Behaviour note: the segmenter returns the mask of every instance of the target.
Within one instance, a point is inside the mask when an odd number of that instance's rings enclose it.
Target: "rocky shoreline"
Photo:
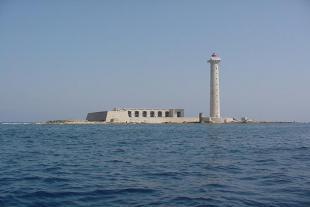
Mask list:
[[[100,121],[96,121],[78,120],[48,120],[50,121],[42,122],[38,122],[35,124],[50,124],[63,125],[61,124],[68,125],[79,125],[104,124],[138,124],[136,123],[108,123]],[[244,122],[238,121],[240,122],[222,123],[219,124],[264,124],[283,123],[295,123],[297,122],[291,121],[286,121],[288,122],[280,121],[248,121]],[[197,123],[191,123],[194,124],[202,124],[199,122],[195,122]],[[173,124],[171,123],[160,123],[163,124]],[[207,124],[216,124],[214,123],[204,123]],[[177,123],[180,124],[185,124],[183,123]],[[218,124],[220,123],[215,123]],[[186,124],[188,124],[187,122]]]

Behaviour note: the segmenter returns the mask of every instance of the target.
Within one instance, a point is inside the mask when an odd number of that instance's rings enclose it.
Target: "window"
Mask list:
[[[147,117],[147,111],[143,111],[142,115],[143,117]]]
[[[160,111],[158,111],[158,117],[162,117],[162,112]]]
[[[128,116],[131,117],[132,117],[132,112],[130,111],[128,111]]]
[[[150,117],[154,117],[155,115],[154,111],[151,111],[150,113]]]
[[[135,111],[135,117],[139,117],[139,111]]]
[[[169,117],[169,111],[166,111],[165,113],[165,117]]]
[[[181,117],[181,112],[177,112],[177,117]]]

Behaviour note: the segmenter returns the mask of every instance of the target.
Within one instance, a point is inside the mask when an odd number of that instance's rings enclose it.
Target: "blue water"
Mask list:
[[[310,124],[286,124],[208,125],[197,124],[187,125],[4,125],[0,124],[0,206],[10,206],[14,207],[33,206],[43,207],[62,206],[239,206],[310,206]]]

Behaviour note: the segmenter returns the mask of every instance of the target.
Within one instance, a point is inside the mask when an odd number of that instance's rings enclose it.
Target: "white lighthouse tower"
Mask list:
[[[220,109],[220,97],[219,78],[219,64],[221,60],[219,56],[215,53],[213,53],[208,61],[210,64],[210,121],[218,123],[221,122]]]

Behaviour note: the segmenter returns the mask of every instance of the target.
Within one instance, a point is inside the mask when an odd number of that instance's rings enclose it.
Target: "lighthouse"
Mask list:
[[[211,121],[216,122],[221,122],[220,107],[220,96],[219,77],[219,64],[221,60],[221,58],[215,53],[213,53],[208,61],[210,64],[210,117]]]

